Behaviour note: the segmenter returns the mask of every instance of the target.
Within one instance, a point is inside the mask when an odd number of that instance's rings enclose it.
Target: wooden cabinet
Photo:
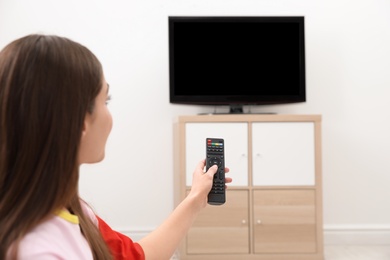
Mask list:
[[[225,204],[221,206],[207,206],[197,218],[179,249],[179,259],[198,260],[241,260],[261,259],[284,260],[323,259],[322,196],[321,169],[321,115],[262,115],[245,114],[241,115],[212,115],[180,116],[175,123],[175,186],[175,203],[178,204],[187,194],[191,186],[193,169],[205,155],[205,141],[207,137],[225,138],[225,165],[231,169],[229,175],[234,179],[227,191]]]

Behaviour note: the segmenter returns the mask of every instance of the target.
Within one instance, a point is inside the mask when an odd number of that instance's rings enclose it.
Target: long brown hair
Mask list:
[[[17,245],[23,236],[57,210],[66,207],[79,217],[81,230],[89,243],[95,259],[110,259],[111,255],[97,228],[88,217],[83,214],[78,193],[79,168],[78,161],[78,153],[85,115],[93,112],[94,101],[102,87],[103,74],[101,64],[92,52],[82,45],[67,38],[51,35],[41,35],[36,34],[23,37],[12,42],[0,52],[0,259],[5,259],[9,248],[14,248],[12,254],[16,259]]]

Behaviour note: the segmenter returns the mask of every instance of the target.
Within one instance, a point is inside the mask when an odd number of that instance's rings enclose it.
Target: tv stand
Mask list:
[[[324,260],[323,241],[323,222],[321,144],[321,115],[246,115],[237,114],[216,116],[180,116],[175,120],[174,129],[174,200],[176,206],[187,196],[191,189],[193,166],[198,162],[199,154],[204,153],[204,140],[210,136],[220,136],[226,140],[225,159],[229,158],[229,169],[234,173],[233,180],[226,192],[226,203],[222,206],[206,206],[194,221],[178,251],[181,260],[235,260],[239,259],[252,260]]]

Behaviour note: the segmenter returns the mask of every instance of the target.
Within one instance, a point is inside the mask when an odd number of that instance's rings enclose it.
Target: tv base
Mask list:
[[[198,115],[234,115],[232,114],[239,115],[250,115],[248,114],[255,115],[274,115],[278,113],[274,112],[258,112],[254,113],[252,112],[236,113],[228,113],[216,112],[214,113],[198,113]]]
[[[210,113],[199,113],[199,115],[218,115],[235,114],[276,114],[276,112],[260,112],[252,113],[250,109],[246,112],[244,111],[243,106],[244,105],[230,105],[229,108],[229,112],[217,112],[215,107],[214,112]]]
[[[240,114],[244,113],[243,106],[241,105],[231,105],[229,108],[229,114]]]

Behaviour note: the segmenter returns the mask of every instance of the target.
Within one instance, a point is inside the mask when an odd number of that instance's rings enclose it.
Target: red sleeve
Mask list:
[[[115,260],[145,260],[144,252],[142,248],[139,244],[134,242],[128,237],[120,233],[113,230],[98,216],[96,216],[98,220],[99,224],[99,229],[104,239],[111,251],[113,255]]]

